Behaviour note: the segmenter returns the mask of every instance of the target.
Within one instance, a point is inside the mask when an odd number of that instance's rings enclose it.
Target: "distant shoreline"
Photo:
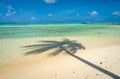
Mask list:
[[[48,22],[34,23],[13,23],[15,22],[11,23],[13,22],[9,22],[7,23],[0,23],[0,25],[36,25],[43,24],[41,25],[52,24],[102,24],[105,25],[103,24],[107,25],[105,24],[110,25],[112,24],[113,25],[120,25],[120,22],[110,22],[112,23],[106,22]]]

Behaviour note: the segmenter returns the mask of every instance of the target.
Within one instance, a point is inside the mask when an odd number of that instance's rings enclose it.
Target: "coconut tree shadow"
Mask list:
[[[42,43],[43,44],[38,44],[34,45],[24,46],[24,48],[34,49],[31,51],[29,51],[25,53],[25,55],[36,54],[42,53],[49,50],[56,49],[58,49],[52,53],[49,54],[54,56],[57,55],[66,50],[67,50],[74,54],[78,49],[85,49],[85,48],[82,44],[78,43],[75,42],[77,41],[70,41],[69,39],[65,39],[62,41],[38,41]]]
[[[92,67],[111,77],[114,79],[120,79],[120,76],[117,75],[113,73],[98,66],[82,58],[75,55],[73,54],[77,52],[76,51],[80,49],[84,49],[85,51],[85,47],[81,44],[76,42],[77,41],[72,41],[68,39],[64,39],[63,41],[39,41],[43,43],[44,44],[39,44],[33,45],[25,46],[25,48],[29,48],[34,50],[25,53],[25,55],[36,54],[42,53],[49,50],[56,48],[57,48],[57,50],[51,53],[50,54],[50,55],[55,56],[59,54],[64,51],[65,52],[75,58]]]

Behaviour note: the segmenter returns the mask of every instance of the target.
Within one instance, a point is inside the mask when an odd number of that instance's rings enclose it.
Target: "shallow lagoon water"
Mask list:
[[[28,24],[22,25],[20,24],[16,25],[12,24],[14,25],[0,25],[0,37],[1,39],[6,38],[19,38],[34,37],[50,37],[65,36],[95,36],[99,37],[103,36],[107,37],[105,36],[112,37],[120,37],[120,25],[115,25],[99,24]]]

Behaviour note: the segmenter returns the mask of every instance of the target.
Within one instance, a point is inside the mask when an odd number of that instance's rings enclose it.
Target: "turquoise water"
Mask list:
[[[19,25],[21,24],[13,25],[15,24],[11,25],[7,24],[3,25],[0,25],[0,39],[7,38],[19,38],[34,37],[46,37],[50,36],[48,37],[64,36],[92,36],[103,37],[101,36],[107,37],[105,36],[110,37],[120,37],[120,25],[115,25],[99,24],[82,24],[76,23],[78,24],[74,24],[70,23],[72,24],[31,24]]]

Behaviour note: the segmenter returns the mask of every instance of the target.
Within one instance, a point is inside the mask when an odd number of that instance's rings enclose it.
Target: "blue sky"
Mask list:
[[[38,22],[109,22],[107,21],[116,22],[120,22],[120,0],[0,0],[0,20],[1,24],[3,22]]]

